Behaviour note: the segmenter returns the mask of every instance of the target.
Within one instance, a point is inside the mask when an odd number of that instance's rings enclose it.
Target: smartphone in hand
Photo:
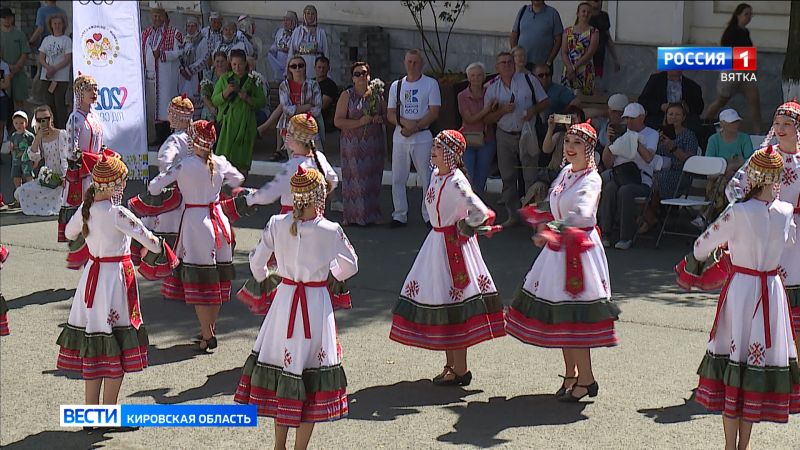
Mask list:
[[[674,125],[668,124],[669,125],[664,125],[661,130],[661,131],[665,136],[671,140],[674,140],[676,137],[676,133]]]

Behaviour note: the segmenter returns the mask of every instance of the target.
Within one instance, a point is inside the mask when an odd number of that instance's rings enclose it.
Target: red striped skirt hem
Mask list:
[[[7,313],[2,313],[4,314],[0,314],[0,336],[6,336],[10,334],[10,331],[8,325],[7,317]]]
[[[392,326],[390,334],[390,339],[405,345],[432,350],[442,350],[463,349],[494,338],[505,336],[503,313],[499,311],[495,313],[483,314],[471,317],[465,323],[446,325],[430,325],[411,322],[397,314],[393,314]]]
[[[142,346],[122,351],[122,355],[112,356],[101,355],[96,357],[80,357],[80,350],[73,350],[61,346],[57,362],[57,368],[62,370],[80,373],[83,379],[88,380],[103,378],[120,378],[126,373],[141,371],[148,366],[147,346]]]
[[[506,315],[506,330],[508,334],[527,344],[548,348],[591,348],[616,346],[618,342],[614,327],[614,320],[610,319],[592,323],[577,323],[569,322],[557,324],[548,324],[525,316],[513,308],[509,308]]]
[[[793,327],[796,335],[800,337],[800,307],[793,307],[792,309],[791,307],[792,325]]]
[[[278,397],[276,392],[257,386],[251,385],[250,376],[243,375],[240,379],[234,398],[235,402],[243,404],[252,404],[257,406],[258,415],[276,418],[276,425],[297,427],[302,423],[311,423],[337,420],[346,417],[349,411],[346,390],[324,391],[307,393],[305,400],[290,399]]]
[[[758,422],[765,421],[770,422],[787,423],[789,414],[800,414],[800,385],[793,385],[793,393],[765,393],[748,391],[735,387],[727,386],[720,380],[716,380],[700,377],[695,399],[700,404],[710,411],[722,411],[725,416],[731,418],[739,418],[751,422]]]
[[[169,276],[162,281],[161,294],[167,299],[185,302],[190,305],[211,306],[220,305],[230,300],[231,294],[231,281],[221,281],[218,283],[184,283],[176,277]]]

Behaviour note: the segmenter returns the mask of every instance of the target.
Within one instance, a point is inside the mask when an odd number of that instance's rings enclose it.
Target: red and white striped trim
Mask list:
[[[473,316],[463,323],[447,325],[431,325],[414,323],[397,314],[393,315],[390,339],[405,345],[432,350],[447,350],[467,348],[487,340],[504,336],[505,332],[502,310],[498,312]]]
[[[762,393],[743,390],[732,386],[727,386],[720,380],[716,380],[700,377],[699,383],[696,393],[696,401],[709,410],[714,411],[722,411],[725,416],[731,418],[741,418],[750,422],[759,422],[764,421],[784,423],[788,422],[788,415],[800,413],[800,385],[795,384],[791,393]]]
[[[558,324],[547,324],[528,317],[513,308],[509,308],[506,315],[506,330],[508,334],[527,344],[548,348],[591,348],[616,346],[618,342],[614,328],[614,320],[610,319],[594,323],[576,323],[570,322]]]
[[[104,378],[117,378],[122,377],[124,373],[141,371],[148,366],[147,346],[142,346],[131,349],[123,350],[121,355],[113,356],[81,357],[79,350],[68,349],[62,346],[59,352],[57,363],[57,368],[68,371],[79,372],[85,380]]]

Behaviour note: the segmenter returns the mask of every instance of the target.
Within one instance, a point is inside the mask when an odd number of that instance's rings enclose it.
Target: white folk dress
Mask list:
[[[727,244],[733,268],[732,273],[721,293],[716,315],[706,353],[698,370],[699,379],[696,400],[711,411],[724,411],[725,417],[739,417],[750,422],[769,421],[786,423],[789,414],[800,413],[800,376],[786,293],[777,270],[783,253],[788,246],[796,245],[797,229],[792,217],[793,209],[790,204],[777,200],[769,203],[754,199],[729,206],[701,237],[696,240],[693,253],[697,261],[705,261],[718,246]]]
[[[579,254],[579,260],[570,265],[570,275],[567,268],[568,252],[563,246],[554,250],[547,245],[543,248],[532,266],[506,315],[508,333],[525,343],[548,348],[588,348],[614,346],[618,343],[613,324],[620,312],[619,308],[612,302],[608,264],[600,236],[596,227],[596,216],[601,190],[601,177],[594,168],[573,173],[571,165],[566,165],[552,184],[549,196],[549,208],[555,220],[562,221],[564,226],[582,229],[587,233],[592,246]],[[584,286],[580,292],[572,293],[567,290],[567,280],[574,286]]]
[[[322,27],[318,26],[309,27],[304,25],[300,25],[295,28],[289,41],[289,48],[287,58],[288,62],[296,55],[302,57],[306,65],[306,79],[316,79],[315,66],[315,61],[318,56],[326,56],[330,57],[329,52],[326,32]]]
[[[784,251],[778,270],[783,280],[787,292],[789,303],[793,318],[793,327],[796,334],[800,334],[800,238],[795,244]],[[784,160],[784,172],[781,179],[779,199],[793,205],[795,223],[800,224],[800,152],[788,153],[777,147],[772,147],[778,149]],[[729,201],[740,197],[743,192],[735,193],[736,187],[746,186],[747,179],[744,165],[737,173],[733,180],[729,184],[728,191]]]
[[[162,250],[160,241],[125,207],[114,205],[107,200],[96,202],[90,207],[89,234],[85,239],[90,255],[75,292],[67,326],[62,331],[57,341],[60,348],[57,364],[58,369],[79,372],[84,379],[117,378],[128,372],[140,371],[147,366],[147,354],[148,340],[139,309],[138,290],[133,267],[130,258],[130,244],[132,237],[151,252],[158,253]],[[82,214],[75,214],[67,225],[66,236],[73,241],[80,235],[84,222]],[[91,286],[96,286],[92,294]]]
[[[63,185],[52,188],[43,186],[37,178],[19,187],[14,194],[19,203],[25,215],[42,216],[48,216],[57,215],[63,204],[63,195],[64,189]],[[69,141],[69,133],[65,130],[58,130],[57,137],[49,142],[42,141],[39,149],[30,148],[27,153],[32,161],[42,161],[39,168],[46,167],[63,179],[66,175],[67,169],[67,155],[72,150]]]
[[[189,147],[189,139],[186,131],[179,131],[170,135],[160,148],[158,154],[158,164],[160,173],[166,173],[169,167],[180,162],[182,158],[191,155]],[[182,200],[179,206],[161,214],[144,219],[145,223],[151,229],[159,236],[165,238],[169,244],[174,246],[180,226],[181,219],[184,209],[184,203]],[[176,193],[180,193],[179,188]]]
[[[463,349],[487,340],[505,335],[502,303],[499,298],[492,278],[483,260],[476,236],[464,237],[457,229],[457,223],[463,219],[471,227],[480,226],[493,214],[473,192],[465,175],[458,169],[442,175],[435,169],[424,200],[434,227],[424,242],[405,281],[399,298],[394,308],[390,339],[406,345],[433,350]]]
[[[346,376],[341,363],[342,353],[337,337],[334,315],[327,283],[329,273],[338,280],[343,281],[355,275],[358,269],[357,256],[340,225],[321,217],[297,223],[297,236],[291,236],[290,230],[293,220],[292,215],[276,215],[269,220],[260,241],[250,254],[250,265],[253,276],[260,282],[267,277],[267,262],[274,253],[283,280],[261,327],[252,352],[245,363],[234,400],[239,403],[258,405],[258,414],[276,418],[278,425],[296,427],[302,422],[315,422],[335,420],[347,416]]]
[[[290,183],[291,178],[296,172],[299,166],[301,166],[306,169],[312,168],[321,172],[325,178],[328,184],[327,188],[329,191],[337,186],[339,181],[337,174],[322,152],[316,151],[316,154],[322,167],[318,167],[313,157],[293,155],[283,165],[283,170],[270,181],[256,191],[248,195],[246,200],[248,206],[259,205],[265,205],[273,203],[280,198],[281,206],[281,214],[291,212],[293,208],[293,200]]]
[[[173,277],[166,278],[162,286],[162,293],[166,298],[184,301],[188,304],[207,305],[219,305],[230,299],[231,281],[236,276],[232,260],[233,235],[231,226],[219,203],[219,194],[223,184],[237,188],[245,178],[224,156],[212,155],[215,174],[211,175],[204,159],[193,154],[185,157],[152,180],[148,188],[151,195],[157,195],[164,188],[176,181],[183,197],[184,207],[175,252],[181,262]]]
[[[58,227],[58,242],[68,242],[64,235],[64,229],[79,205],[83,200],[83,194],[91,183],[91,173],[85,170],[79,161],[73,161],[73,151],[78,150],[83,153],[100,153],[103,142],[103,126],[91,110],[88,114],[75,108],[68,119],[67,128],[71,145],[68,154],[68,168],[65,180],[63,206],[59,212]]]

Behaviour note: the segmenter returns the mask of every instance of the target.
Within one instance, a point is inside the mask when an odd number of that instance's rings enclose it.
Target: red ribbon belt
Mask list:
[[[88,309],[92,308],[99,278],[100,266],[103,263],[122,263],[122,269],[126,291],[130,322],[133,327],[138,330],[142,322],[139,308],[138,291],[136,287],[134,270],[130,254],[126,255],[109,257],[96,257],[89,254],[89,258],[92,262],[88,274],[84,295],[84,299]]]
[[[465,263],[462,246],[467,242],[469,238],[460,234],[456,225],[444,227],[434,227],[433,230],[444,234],[444,238],[450,271],[453,284],[455,288],[462,289],[466,288],[469,284],[470,280]]]
[[[298,306],[300,306],[303,320],[304,332],[305,339],[311,339],[311,334],[306,293],[306,287],[327,287],[327,281],[305,282],[297,282],[287,278],[283,278],[281,283],[292,286],[295,286],[288,325],[287,334],[287,338],[292,338],[293,334]]]
[[[765,335],[765,344],[767,349],[772,347],[769,311],[769,293],[767,281],[769,276],[777,276],[777,269],[766,271],[760,271],[740,266],[732,265],[732,273],[722,290],[718,304],[709,340],[713,339],[716,334],[720,313],[723,305],[726,299],[729,286],[734,274],[739,273],[760,278],[761,295],[754,309],[753,317],[755,317],[759,307],[762,306],[763,324]]]
[[[223,222],[216,207],[220,202],[214,202],[207,204],[185,204],[185,208],[209,208],[209,215],[213,228],[216,248],[222,248],[220,234],[224,237],[227,243],[231,245],[231,237]]]
[[[589,237],[589,233],[597,228],[595,227],[583,228],[565,227],[561,233],[557,233],[547,229],[539,233],[546,239],[548,248],[555,251],[565,250],[565,291],[573,296],[577,296],[585,290],[584,274],[581,255],[591,249],[594,245]]]

